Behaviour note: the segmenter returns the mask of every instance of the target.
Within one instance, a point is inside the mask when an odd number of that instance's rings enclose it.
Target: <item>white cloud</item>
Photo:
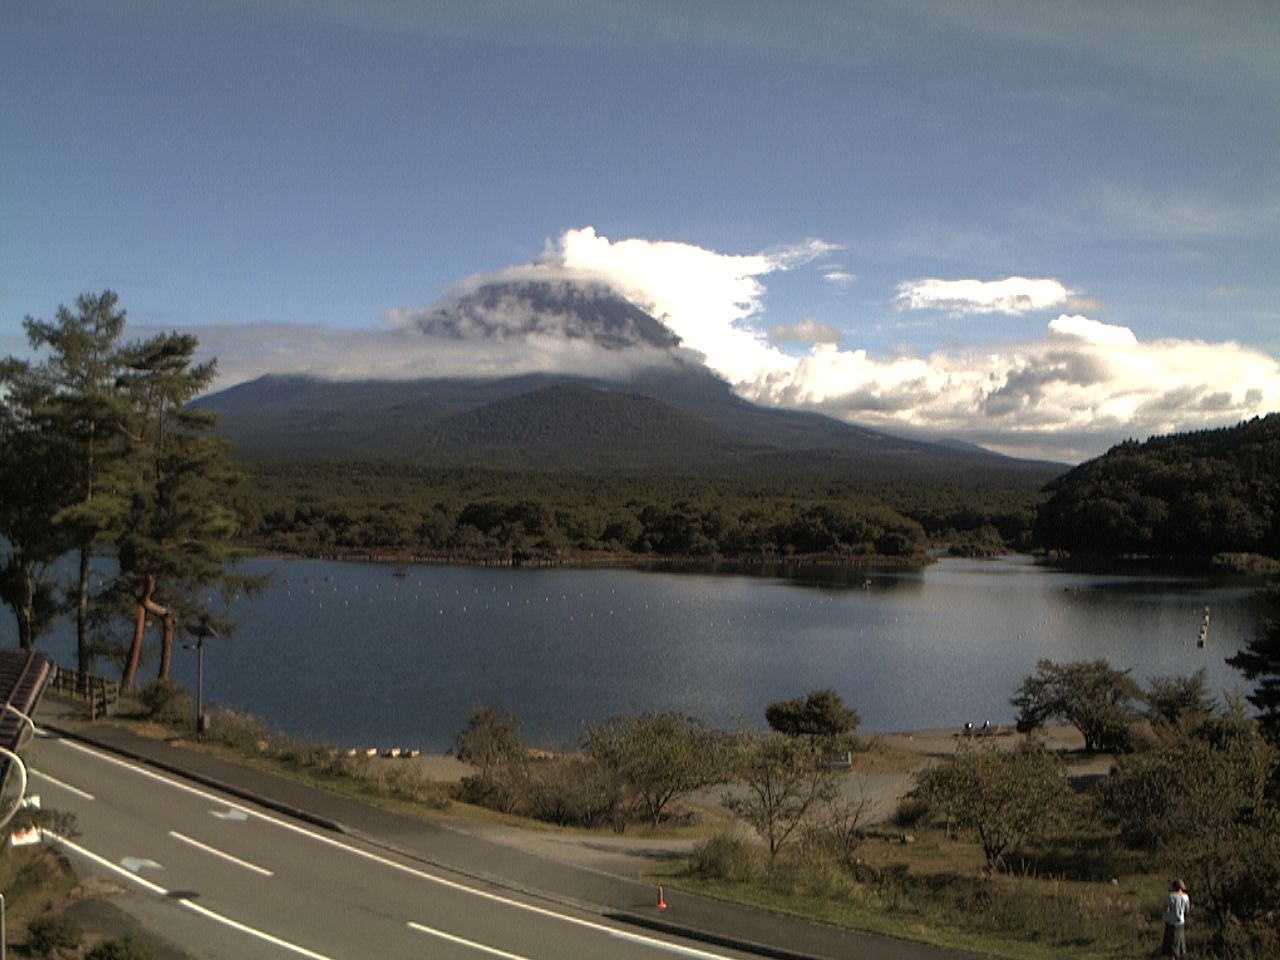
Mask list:
[[[1101,323],[1079,315],[1068,315],[1064,314],[1049,323],[1049,332],[1063,337],[1068,337],[1094,344],[1120,346],[1135,345],[1138,339],[1129,328]]]
[[[838,287],[842,287],[847,286],[857,281],[857,275],[848,271],[840,269],[831,269],[823,274],[823,279]]]
[[[622,376],[639,368],[673,363],[670,351],[640,345],[626,350],[607,349],[587,339],[567,339],[559,332],[536,331],[524,337],[482,340],[430,337],[413,328],[353,329],[289,324],[212,326],[199,329],[199,360],[217,358],[219,365],[218,390],[267,374],[300,374],[336,380],[501,377],[537,372],[589,373],[603,377]],[[162,331],[139,327],[139,337]]]
[[[1099,454],[1119,440],[1230,424],[1280,409],[1280,362],[1258,350],[1235,343],[1167,339],[1140,341],[1129,328],[1065,312],[1047,323],[1040,336],[1017,342],[963,345],[925,355],[874,356],[865,349],[838,349],[833,328],[812,319],[763,333],[764,276],[810,261],[828,247],[817,240],[767,253],[732,255],[678,242],[631,239],[612,242],[589,228],[567,231],[538,262],[464,280],[452,294],[459,297],[494,279],[602,282],[659,319],[742,396],[761,403],[815,410],[856,423],[904,435],[966,439],[1010,454],[1072,461]],[[538,370],[620,375],[640,364],[670,363],[671,352],[650,346],[608,350],[585,338],[565,338],[563,325],[504,315],[496,333],[484,322],[474,337],[427,335],[416,325],[422,311],[390,311],[386,330],[356,331],[314,327],[213,327],[200,332],[202,352],[219,354],[229,375],[219,387],[267,372],[297,372],[336,377],[502,376]],[[1013,277],[996,281],[920,281],[900,288],[908,304],[977,312],[1020,312],[1057,305],[1080,309],[1082,301],[1057,281]],[[811,343],[804,357],[787,355],[774,342]]]
[[[560,243],[565,263],[613,283],[636,302],[652,309],[745,397],[763,403],[814,409],[853,422],[905,434],[969,439],[1012,454],[1074,460],[1095,455],[1122,439],[1228,424],[1280,408],[1280,363],[1264,353],[1236,344],[1168,339],[1141,343],[1128,327],[1103,323],[1078,314],[1063,314],[1048,323],[1041,337],[1023,342],[954,348],[924,356],[873,357],[865,350],[842,350],[820,338],[805,357],[788,357],[751,330],[762,314],[765,289],[761,278],[786,265],[766,255],[733,256],[684,244],[633,239],[612,243],[591,230],[570,231]],[[1024,312],[1085,303],[1057,280],[1010,277],[1003,280],[919,281],[899,288],[909,305],[965,312]]]
[[[897,303],[905,309],[943,309],[955,315],[997,313],[1018,314],[1055,307],[1064,303],[1072,292],[1054,279],[1030,279],[1016,276],[994,281],[985,281],[973,279],[945,280],[934,278],[905,282],[899,285]]]

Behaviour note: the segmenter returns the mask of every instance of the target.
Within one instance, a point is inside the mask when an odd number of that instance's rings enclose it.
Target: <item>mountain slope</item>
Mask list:
[[[976,448],[958,448],[906,440],[809,413],[762,408],[734,396],[726,384],[704,370],[686,365],[617,382],[541,374],[494,380],[432,380],[401,382],[329,382],[309,378],[268,376],[201,399],[197,404],[220,415],[222,433],[236,443],[241,456],[254,460],[344,460],[369,458],[436,465],[575,472],[678,473],[713,476],[741,476],[763,471],[782,476],[884,480],[956,480],[994,482],[1044,482],[1063,471],[1060,465],[1017,461]]]

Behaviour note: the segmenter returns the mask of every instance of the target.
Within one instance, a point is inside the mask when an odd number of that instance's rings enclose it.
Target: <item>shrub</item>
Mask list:
[[[33,953],[39,956],[47,957],[56,950],[71,949],[79,945],[82,933],[79,923],[72,917],[64,913],[55,914],[49,913],[34,920],[28,925],[27,936],[27,947]]]
[[[622,786],[616,775],[589,757],[570,757],[551,760],[535,761],[525,764],[524,795],[519,806],[526,815],[562,826],[572,825],[589,827],[607,824],[615,826],[624,821],[625,813],[622,809]]]
[[[129,932],[117,937],[100,942],[85,953],[85,960],[154,960],[155,955],[152,943]]]
[[[245,712],[224,708],[215,708],[209,712],[210,724],[206,739],[246,752],[257,752],[263,743],[270,745],[273,739],[271,732],[262,720]]]
[[[730,832],[720,832],[694,847],[688,869],[690,874],[703,879],[718,880],[734,883],[749,883],[759,878],[763,873],[763,861],[760,848],[736,833]]]
[[[932,805],[925,799],[912,795],[905,797],[899,802],[890,819],[892,825],[905,829],[913,829],[930,820],[933,810]]]
[[[671,802],[704,786],[723,781],[727,768],[727,739],[697,719],[673,712],[654,712],[638,716],[620,716],[604,723],[587,725],[584,745],[591,759],[607,770],[619,784],[626,786],[632,805],[656,828]]]
[[[179,726],[190,726],[193,721],[193,713],[194,709],[191,696],[184,686],[174,681],[157,679],[149,682],[138,690],[137,697],[146,712],[147,718],[163,724]]]
[[[496,765],[522,759],[528,751],[520,733],[518,719],[507,710],[494,706],[476,705],[469,709],[466,716],[467,726],[456,737],[455,752],[458,759],[476,766],[484,773]]]

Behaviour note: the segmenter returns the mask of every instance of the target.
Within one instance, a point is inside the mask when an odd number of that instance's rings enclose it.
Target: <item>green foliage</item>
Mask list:
[[[1226,951],[1250,943],[1262,943],[1280,933],[1280,907],[1273,894],[1280,886],[1280,809],[1266,793],[1280,766],[1280,752],[1261,738],[1256,725],[1238,712],[1229,711],[1174,744],[1155,753],[1126,757],[1097,794],[1104,816],[1119,828],[1124,839],[1157,855],[1163,863],[1190,879],[1197,908],[1209,919],[1219,946]]]
[[[857,710],[846,706],[838,693],[832,689],[813,690],[804,697],[774,702],[766,707],[765,716],[770,728],[788,736],[810,736],[830,741],[847,739],[862,721]]]
[[[690,859],[688,870],[691,875],[704,879],[726,881],[732,883],[746,883],[754,881],[764,874],[758,845],[751,843],[735,832],[720,831],[695,846]]]
[[[989,872],[1000,869],[1004,852],[1025,840],[1045,836],[1061,823],[1068,810],[1070,795],[1061,762],[1046,750],[1034,746],[1005,752],[990,746],[962,746],[952,762],[930,767],[917,775],[917,796],[953,817],[959,829],[976,837],[982,847]]]
[[[44,572],[56,557],[75,548],[81,561],[72,593],[77,622],[78,668],[87,672],[96,648],[89,625],[122,615],[135,625],[122,682],[132,684],[149,618],[161,624],[160,677],[167,678],[173,636],[196,618],[225,636],[231,624],[225,615],[204,609],[199,596],[209,587],[219,588],[225,597],[256,584],[229,571],[240,555],[232,542],[240,527],[230,499],[241,475],[228,459],[225,443],[208,435],[216,419],[187,405],[214,380],[214,363],[193,364],[196,338],[176,333],[161,334],[143,341],[122,343],[126,317],[112,291],[78,297],[75,312],[61,306],[53,323],[26,318],[25,324],[32,349],[46,353],[39,366],[9,358],[0,363],[0,531],[10,544],[9,557],[0,567],[0,595],[18,614],[20,638],[29,645],[58,610]],[[90,559],[109,546],[117,569],[112,581],[98,596],[89,596]]]
[[[1132,441],[1117,446],[1101,457],[1081,465],[1049,485],[1050,497],[1038,513],[1034,536],[1039,546],[1113,555],[1129,553],[1208,556],[1223,552],[1249,552],[1280,556],[1280,415],[1274,414],[1229,428],[1154,438],[1141,445]]]
[[[65,913],[47,913],[28,924],[27,931],[27,949],[36,956],[47,957],[57,950],[69,950],[78,946],[82,936],[80,924],[71,916]]]
[[[1149,679],[1144,698],[1148,706],[1147,714],[1153,723],[1176,727],[1185,723],[1203,720],[1213,712],[1214,704],[1207,688],[1207,670],[1202,668],[1190,676],[1154,676]]]
[[[149,682],[141,687],[137,692],[137,697],[146,712],[147,717],[158,722],[173,725],[186,725],[192,722],[194,710],[190,694],[183,685],[174,681],[157,679]]]
[[[527,753],[527,747],[520,733],[518,719],[510,712],[500,707],[477,704],[468,710],[466,717],[466,726],[457,736],[455,742],[455,755],[461,760],[478,767],[484,774],[497,765],[523,759]]]
[[[237,506],[246,521],[246,541],[256,549],[306,554],[407,555],[462,561],[540,562],[578,554],[769,561],[807,557],[852,562],[890,556],[902,561],[921,562],[929,538],[949,539],[970,526],[996,525],[1013,540],[1025,535],[1040,495],[1035,486],[865,486],[811,482],[772,476],[737,481],[687,477],[619,476],[422,468],[376,462],[303,464],[250,463],[252,481],[237,491]]]
[[[154,960],[155,955],[154,948],[150,942],[132,933],[128,933],[100,942],[88,950],[85,955],[85,960]]]
[[[1260,711],[1259,720],[1264,736],[1280,746],[1280,620],[1265,619],[1257,636],[1226,662],[1242,672],[1248,680],[1257,681],[1257,685],[1247,698]],[[1266,592],[1272,604],[1280,603],[1280,584],[1272,584]]]
[[[1018,729],[1025,732],[1034,729],[1052,718],[1065,719],[1084,735],[1086,750],[1122,751],[1129,748],[1131,725],[1137,714],[1133,704],[1143,695],[1139,685],[1124,671],[1115,669],[1104,659],[1058,664],[1043,658],[1037,665],[1037,672],[1025,678],[1011,702],[1019,711]]]
[[[766,843],[770,866],[776,863],[779,852],[804,826],[811,824],[822,807],[835,801],[839,791],[837,776],[823,761],[823,748],[816,739],[805,737],[791,737],[775,732],[760,734],[746,732],[739,735],[736,763],[735,779],[741,782],[741,789],[726,793],[722,800],[723,806],[754,829]]]
[[[657,828],[670,802],[704,786],[723,781],[727,773],[727,747],[725,738],[695,718],[672,712],[654,712],[637,716],[620,716],[605,722],[587,725],[584,745],[588,754],[605,769],[614,772],[624,785],[639,812]]]

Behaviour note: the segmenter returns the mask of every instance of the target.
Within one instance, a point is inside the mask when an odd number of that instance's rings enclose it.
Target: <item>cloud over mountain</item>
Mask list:
[[[584,372],[607,377],[692,354],[752,401],[820,411],[859,424],[906,435],[966,439],[1014,455],[1072,460],[1092,456],[1123,439],[1230,424],[1280,408],[1280,363],[1265,353],[1231,342],[1177,339],[1140,340],[1130,328],[1064,310],[1089,308],[1089,302],[1057,280],[1015,277],[993,280],[933,278],[900,283],[892,309],[936,313],[948,317],[997,312],[1032,322],[1025,335],[1008,341],[961,343],[923,354],[906,349],[880,356],[849,342],[855,318],[807,318],[793,325],[767,324],[765,277],[815,264],[834,248],[819,239],[749,255],[721,253],[691,244],[633,238],[613,242],[589,227],[565,232],[535,262],[465,279],[438,304],[389,310],[385,330],[343,332],[317,328],[213,328],[200,334],[237,380],[264,372],[307,372],[342,378],[383,377],[495,376],[537,371]],[[234,343],[218,336],[225,329],[236,330]],[[832,320],[845,319],[843,336]]]

